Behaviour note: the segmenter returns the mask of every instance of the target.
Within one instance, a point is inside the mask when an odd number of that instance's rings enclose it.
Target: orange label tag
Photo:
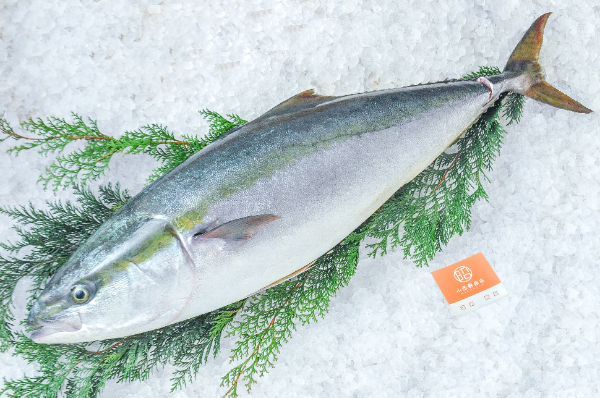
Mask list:
[[[502,284],[500,280],[481,252],[466,259],[431,273],[455,315],[460,316],[474,311],[482,307],[490,304],[508,295],[507,291]]]

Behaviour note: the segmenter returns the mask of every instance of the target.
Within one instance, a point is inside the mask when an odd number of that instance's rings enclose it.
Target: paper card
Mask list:
[[[505,297],[509,294],[492,268],[481,252],[475,255],[454,264],[432,272],[433,276],[455,316],[462,316],[497,301]]]

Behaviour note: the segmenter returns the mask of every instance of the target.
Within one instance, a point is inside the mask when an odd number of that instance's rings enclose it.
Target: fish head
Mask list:
[[[33,341],[39,343],[74,343],[119,338],[159,328],[174,322],[188,305],[195,283],[195,267],[186,251],[185,246],[162,219],[150,219],[133,225],[104,225],[86,241],[50,280],[31,308],[27,324],[32,328],[38,328],[30,335]]]

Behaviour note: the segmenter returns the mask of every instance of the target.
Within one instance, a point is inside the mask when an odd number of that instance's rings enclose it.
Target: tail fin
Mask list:
[[[579,113],[591,113],[592,111],[563,93],[553,87],[544,80],[545,75],[538,61],[539,54],[543,40],[543,33],[547,20],[551,13],[546,13],[536,20],[525,34],[512,53],[504,69],[504,72],[511,72],[522,76],[514,91],[518,92],[538,101],[560,108]]]

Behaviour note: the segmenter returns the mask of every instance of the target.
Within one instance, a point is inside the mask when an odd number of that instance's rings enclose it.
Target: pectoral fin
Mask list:
[[[230,221],[219,226],[209,231],[195,236],[199,238],[217,238],[226,240],[229,243],[243,243],[252,237],[255,232],[261,229],[270,223],[280,218],[281,217],[268,214],[266,215],[250,216]]]

